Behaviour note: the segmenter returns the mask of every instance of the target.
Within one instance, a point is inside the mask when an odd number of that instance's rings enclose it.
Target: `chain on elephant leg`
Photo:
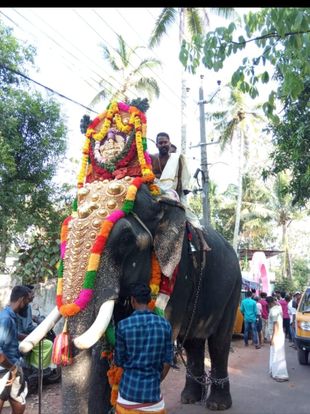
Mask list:
[[[185,386],[181,394],[181,402],[184,404],[193,404],[197,402],[201,402],[207,392],[207,387],[208,387],[206,379],[206,372],[199,376],[195,375],[187,368],[186,379]]]
[[[206,400],[206,407],[211,410],[225,410],[231,407],[232,403],[230,392],[230,388],[229,377],[219,378],[215,378],[210,375],[207,381],[211,386],[211,391],[209,396]]]

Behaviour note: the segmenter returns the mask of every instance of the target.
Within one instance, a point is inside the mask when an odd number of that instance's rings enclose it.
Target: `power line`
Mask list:
[[[0,64],[0,68],[1,67],[14,73],[38,85],[55,94],[80,106],[92,112],[97,114],[97,112],[78,102],[56,91],[51,88],[46,86],[24,74],[18,71],[8,67],[6,65]]]
[[[9,17],[3,13],[1,11],[0,13],[1,13],[10,21],[21,30],[25,33],[27,33],[34,38],[35,38],[34,34],[29,31],[24,29],[25,28],[21,28],[21,26]],[[64,64],[71,72],[73,69],[72,63],[69,67],[67,64],[67,60],[65,59]],[[90,87],[95,90],[98,90],[86,80],[82,78],[83,81]],[[27,20],[26,18],[19,13],[17,14],[19,15],[26,20]],[[31,22],[29,23],[33,26],[35,25]]]
[[[16,10],[17,9],[12,8],[13,11],[25,20],[32,26],[40,33],[41,33],[48,39],[52,42],[56,44],[60,49],[64,51],[69,55],[79,62],[81,61],[72,53],[66,49],[61,45],[53,38],[49,36],[50,35],[41,29],[26,17],[21,13]],[[96,90],[98,89],[94,87],[88,82],[88,81],[82,78],[89,86]],[[98,81],[93,78],[89,78],[92,80],[98,85]],[[74,65],[70,69],[69,67],[70,70],[75,69]],[[87,66],[83,61],[82,63],[86,66]],[[98,73],[97,75],[93,70],[93,74],[94,72],[98,77]],[[41,17],[40,20],[42,20]],[[89,69],[88,66],[87,69]]]
[[[84,23],[85,24],[95,32],[100,38],[101,39],[107,44],[114,50],[115,50],[94,28],[94,27],[87,22],[77,11],[73,9],[73,10],[76,14]],[[130,92],[138,98],[138,96],[133,90],[129,90]],[[121,84],[118,85],[121,86]],[[96,15],[97,17],[97,14]]]
[[[75,48],[79,53],[81,53],[84,59],[84,60],[81,61],[81,60],[75,57],[78,61],[83,63],[85,66],[85,60],[86,60],[93,63],[94,65],[98,65],[98,62],[97,62],[88,56],[86,56],[85,52],[80,49],[68,39],[63,36],[45,20],[40,17],[40,18],[51,30],[59,35],[62,39],[66,40],[68,44]],[[101,80],[102,79],[102,75],[92,70],[93,73],[97,75],[100,79]],[[105,82],[110,85],[113,88],[115,88],[115,85],[108,81]],[[114,79],[115,82],[118,83],[118,86],[121,86],[121,84],[117,82],[118,81]],[[97,81],[97,82],[100,86],[100,82]],[[89,69],[89,67],[87,64],[87,68]],[[104,72],[108,74],[106,71]]]
[[[85,60],[81,61],[78,57],[59,44],[56,40],[50,37],[47,33],[43,31],[36,25],[21,13],[14,9],[12,10],[24,19],[30,24],[35,27],[37,31],[41,33],[49,40],[55,43],[58,48],[64,51],[80,63],[82,63],[88,70],[93,72],[97,76],[102,80],[102,75],[90,69],[89,65],[84,61],[88,62],[92,60],[88,57],[85,58],[85,53],[79,49],[74,45],[66,38],[53,28],[45,21],[41,17],[37,15],[38,19],[43,22],[45,25],[50,27],[52,31],[63,39],[64,39],[84,56]],[[97,87],[92,86],[88,81],[82,78],[88,85],[98,93],[98,87],[100,83],[97,79],[91,78],[95,83]],[[122,85],[118,83],[118,87],[114,86],[111,82],[107,81],[105,82],[110,85],[113,89],[117,88]],[[70,70],[76,70],[76,66],[73,66],[70,68],[66,65]],[[93,60],[94,65],[97,66],[98,63]],[[36,15],[33,11],[32,10],[32,14]],[[116,84],[117,80],[113,79]],[[65,63],[67,60],[65,57]],[[28,31],[32,36],[32,34]]]

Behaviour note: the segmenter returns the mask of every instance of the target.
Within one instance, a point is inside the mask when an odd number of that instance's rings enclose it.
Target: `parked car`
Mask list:
[[[301,365],[308,365],[308,357],[310,350],[310,286],[305,289],[299,302],[296,314],[296,322],[295,320],[296,328],[296,341],[298,360]]]

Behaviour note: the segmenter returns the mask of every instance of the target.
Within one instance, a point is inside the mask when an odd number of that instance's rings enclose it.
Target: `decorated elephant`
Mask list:
[[[80,175],[77,205],[73,214],[64,223],[62,229],[62,260],[60,264],[57,292],[57,307],[36,330],[21,343],[20,348],[23,352],[28,352],[62,316],[66,317],[69,331],[73,339],[73,364],[63,367],[62,386],[63,412],[73,412],[79,414],[108,414],[110,407],[110,386],[107,375],[111,362],[102,356],[103,347],[112,343],[108,341],[107,330],[113,330],[119,320],[129,315],[131,310],[128,299],[130,285],[138,281],[150,284],[153,295],[153,309],[168,319],[172,326],[173,338],[186,353],[186,383],[181,395],[181,401],[186,404],[201,401],[208,382],[210,388],[206,404],[209,409],[218,410],[228,409],[232,404],[228,374],[228,359],[233,326],[241,288],[241,275],[237,257],[233,249],[222,236],[210,227],[205,230],[206,241],[211,250],[206,253],[200,246],[200,240],[194,228],[187,222],[183,204],[164,196],[156,187],[147,153],[141,144],[140,130],[144,134],[142,125],[145,119],[137,109],[114,103],[100,119],[104,124],[93,122],[86,133],[90,141],[84,148],[85,158],[97,162],[100,156],[100,144],[90,142],[95,138],[106,143],[104,154],[113,153],[116,132],[110,128],[114,119],[118,131],[135,134],[136,159],[128,156],[133,144],[120,146],[119,150],[123,151],[122,160],[127,157],[127,162],[102,169],[115,176],[97,176],[102,171],[90,167],[91,163],[84,162],[84,173]],[[211,363],[210,373],[205,376],[204,357],[207,340]],[[131,113],[130,121],[121,123],[116,115],[121,111]],[[109,130],[111,141],[107,146]]]

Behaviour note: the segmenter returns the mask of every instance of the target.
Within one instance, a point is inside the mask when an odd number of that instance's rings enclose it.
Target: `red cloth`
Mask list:
[[[173,290],[175,283],[178,271],[178,266],[177,266],[174,271],[172,275],[171,280],[166,276],[162,275],[161,280],[160,287],[159,291],[168,295],[169,296],[170,296]]]
[[[278,301],[282,308],[283,318],[284,319],[289,319],[290,317],[288,311],[288,302],[283,298],[282,298]]]
[[[266,320],[268,319],[269,310],[267,301],[265,299],[261,299],[257,302],[261,303],[262,307],[262,318]]]

